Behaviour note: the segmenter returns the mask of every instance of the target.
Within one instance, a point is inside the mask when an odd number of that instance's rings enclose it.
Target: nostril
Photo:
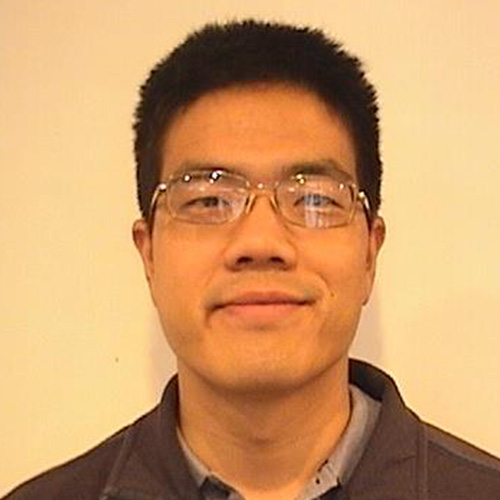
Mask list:
[[[243,266],[247,265],[251,263],[253,259],[250,257],[246,256],[242,256],[237,259],[237,263],[239,266]]]
[[[286,263],[284,259],[278,256],[271,256],[266,258],[246,256],[240,256],[235,262],[235,268],[239,269],[264,268],[281,269],[286,267]]]
[[[284,260],[282,258],[277,256],[274,256],[270,258],[269,261],[274,264],[280,264],[280,265],[284,264]]]

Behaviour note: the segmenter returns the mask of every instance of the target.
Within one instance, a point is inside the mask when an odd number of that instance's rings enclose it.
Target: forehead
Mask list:
[[[356,161],[354,144],[350,132],[341,117],[313,93],[304,89],[282,84],[253,84],[214,91],[204,95],[181,111],[173,120],[166,133],[163,148],[162,178],[186,169],[190,164],[201,165],[206,164],[233,170],[260,181],[274,180],[294,165],[313,163],[334,164],[356,179]]]

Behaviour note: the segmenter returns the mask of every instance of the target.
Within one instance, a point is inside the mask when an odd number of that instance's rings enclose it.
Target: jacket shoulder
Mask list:
[[[425,424],[428,443],[428,472],[429,490],[433,493],[430,498],[443,499],[451,499],[472,498],[476,500],[500,498],[500,459],[448,433],[429,424]]]
[[[97,500],[106,484],[113,469],[122,455],[127,451],[136,434],[149,427],[152,417],[156,412],[156,407],[132,424],[123,428],[83,454],[61,465],[55,467],[33,478],[17,487],[0,500]]]
[[[54,467],[22,484],[9,493],[3,500],[49,500],[66,500],[70,498],[76,500],[96,500],[106,481],[123,441],[127,429],[123,429],[97,446],[83,454],[61,465]]]

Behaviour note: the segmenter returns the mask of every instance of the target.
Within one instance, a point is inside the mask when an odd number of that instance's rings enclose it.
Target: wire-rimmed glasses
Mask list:
[[[326,173],[295,173],[270,186],[262,183],[253,184],[243,175],[222,169],[201,169],[175,175],[156,186],[150,204],[149,219],[152,223],[156,209],[165,208],[173,218],[189,223],[215,225],[230,222],[249,212],[256,197],[269,193],[273,207],[286,220],[296,225],[309,228],[330,228],[350,224],[359,201],[369,217],[370,208],[368,199],[348,174],[339,170]]]

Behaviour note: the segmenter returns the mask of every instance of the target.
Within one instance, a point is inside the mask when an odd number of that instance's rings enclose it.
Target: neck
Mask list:
[[[331,453],[349,420],[350,410],[346,359],[314,380],[288,391],[263,395],[262,391],[240,394],[213,386],[179,366],[180,404],[180,424],[183,435],[190,448],[212,472],[242,493],[247,499],[284,498],[294,498],[314,475],[322,463]]]

